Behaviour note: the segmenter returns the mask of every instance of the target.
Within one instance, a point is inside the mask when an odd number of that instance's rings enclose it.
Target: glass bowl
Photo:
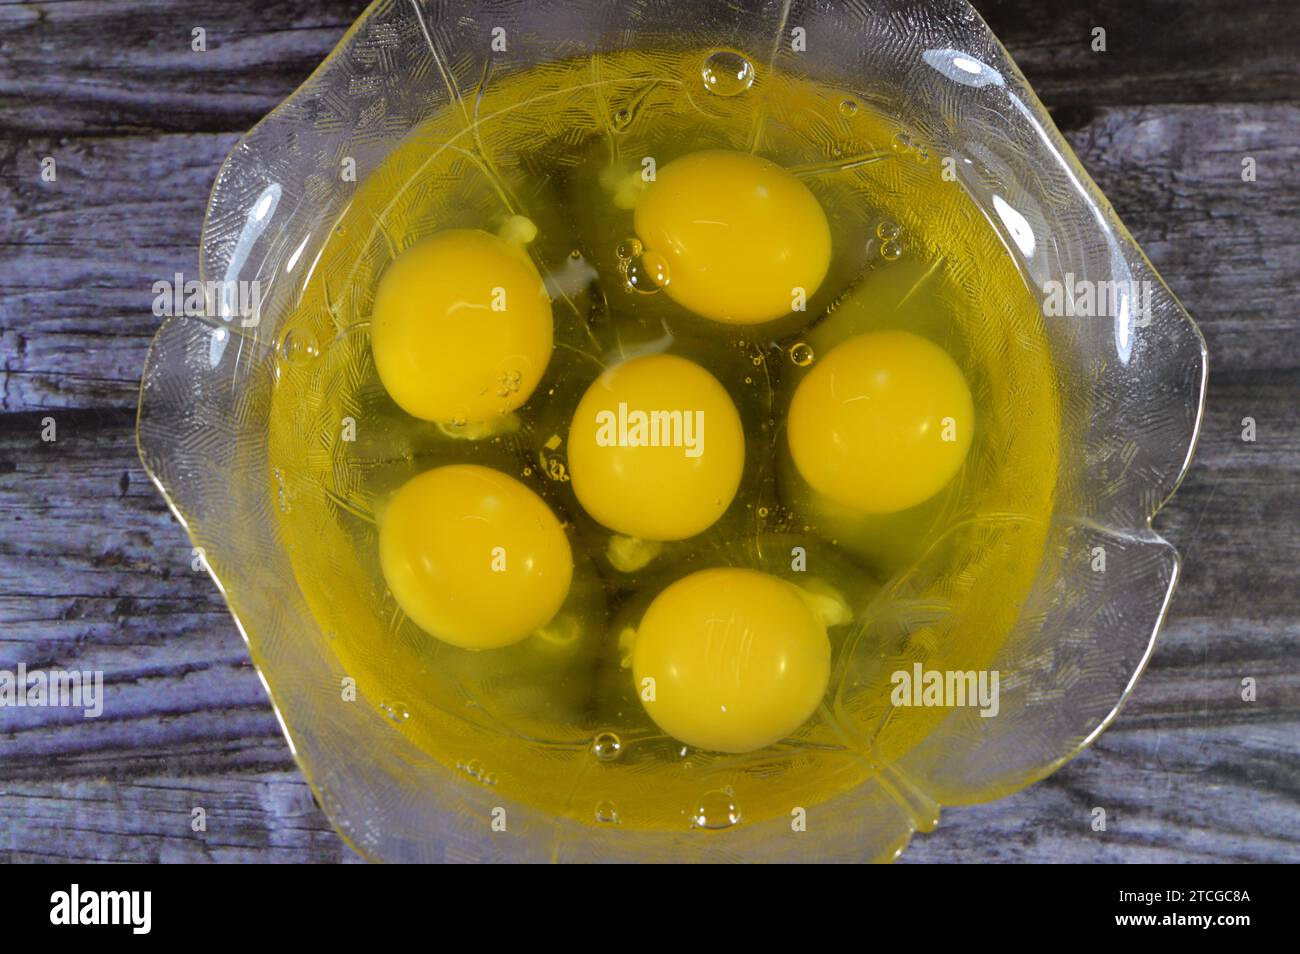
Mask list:
[[[165,318],[148,354],[141,389],[137,440],[144,465],[185,527],[244,635],[296,759],[335,828],[363,857],[394,861],[536,861],[888,860],[898,856],[914,832],[936,826],[941,806],[992,800],[1043,778],[1080,752],[1113,720],[1146,664],[1178,576],[1178,553],[1151,529],[1151,519],[1178,486],[1193,453],[1203,408],[1207,356],[1202,336],[1092,182],[1003,48],[970,6],[960,0],[751,3],[576,0],[421,2],[377,0],[307,81],[237,144],[216,176],[203,229],[199,278],[210,285],[200,313]],[[292,308],[353,191],[411,131],[450,109],[472,137],[477,96],[499,77],[562,59],[593,57],[592,83],[563,94],[604,97],[604,109],[632,105],[653,76],[604,88],[597,69],[602,54],[661,49],[742,51],[752,63],[759,97],[764,76],[787,72],[833,87],[889,114],[950,171],[992,225],[1030,289],[1096,290],[1109,301],[1099,316],[1046,314],[1044,323],[1060,397],[1059,467],[1050,527],[1023,559],[1036,563],[1028,593],[1010,612],[1007,637],[988,666],[1000,674],[1000,717],[987,720],[971,707],[946,710],[904,748],[860,740],[850,755],[870,772],[856,788],[802,808],[802,826],[785,817],[745,820],[721,830],[646,831],[549,815],[517,801],[467,766],[443,765],[409,742],[376,698],[340,704],[346,674],[299,588],[274,519],[286,498],[268,478],[268,412],[286,348],[310,361],[318,345],[284,340],[279,325]],[[933,568],[922,564],[891,585],[891,605],[933,609]],[[1016,555],[1016,514],[990,514],[968,529]],[[864,634],[922,625],[898,612],[857,622]]]

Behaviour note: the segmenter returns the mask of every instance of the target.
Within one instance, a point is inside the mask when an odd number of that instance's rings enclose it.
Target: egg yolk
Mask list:
[[[386,268],[376,292],[371,325],[371,346],[379,377],[395,402],[414,417],[447,424],[479,423],[509,412],[523,404],[536,387],[551,357],[553,334],[551,304],[541,276],[521,247],[479,230],[448,230],[425,239],[403,252]]]
[[[838,503],[867,513],[893,513],[926,501],[949,483],[962,465],[973,437],[974,411],[970,390],[960,369],[947,353],[925,338],[904,331],[879,331],[859,335],[841,343],[820,359],[797,387],[788,415],[788,440],[793,460],[800,474],[815,491]]]
[[[639,539],[663,541],[684,539],[707,529],[729,506],[739,486],[744,463],[744,436],[740,418],[727,392],[713,376],[697,364],[674,355],[652,355],[628,360],[605,371],[586,391],[572,419],[568,442],[568,460],[573,490],[586,512],[607,528]]]
[[[666,292],[673,300],[701,316],[732,324],[756,324],[791,313],[800,290],[811,297],[825,277],[830,263],[831,237],[826,217],[816,198],[800,180],[773,162],[745,153],[711,150],[686,155],[665,165],[640,198],[634,212],[634,229],[646,249],[663,257],[667,264]]]
[[[744,568],[717,568],[697,572],[670,585],[649,606],[638,629],[633,654],[633,673],[638,693],[648,714],[667,734],[685,744],[707,750],[732,753],[749,752],[774,743],[790,735],[814,713],[825,694],[830,672],[830,646],[825,627],[795,586],[776,577]]]
[[[565,601],[573,575],[573,560],[570,545],[560,522],[540,497],[514,478],[489,468],[473,465],[450,465],[427,471],[404,484],[384,509],[380,521],[379,550],[382,573],[396,601],[409,618],[432,636],[458,647],[476,650],[497,648],[520,641],[548,622]]]

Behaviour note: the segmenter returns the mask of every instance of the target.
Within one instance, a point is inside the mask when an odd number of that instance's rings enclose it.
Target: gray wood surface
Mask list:
[[[335,0],[8,3],[0,0],[0,668],[103,669],[114,704],[98,721],[61,709],[0,709],[0,861],[355,861],[331,830],[294,766],[235,627],[211,583],[190,570],[190,545],[139,467],[132,433],[140,367],[158,320],[150,314],[153,281],[196,269],[196,245],[210,180],[241,132],[287,95],[327,53],[363,5]],[[1085,164],[1167,281],[1202,325],[1212,353],[1208,414],[1194,468],[1156,525],[1183,552],[1185,575],[1151,665],[1119,719],[1095,746],[1047,780],[997,804],[948,809],[938,831],[915,838],[906,861],[1300,861],[1300,415],[1300,95],[1300,25],[1292,0],[1107,0],[1095,3],[988,0],[977,3],[1055,114]],[[1259,681],[1259,701],[1242,703],[1238,683],[1247,675]],[[193,26],[208,30],[209,54],[189,52]],[[59,182],[40,183],[39,162],[56,156]],[[208,808],[208,832],[190,832],[193,805]],[[1093,26],[1108,29],[1108,53],[1088,49]],[[1108,831],[1090,831],[1092,807],[1107,808]],[[1257,159],[1258,181],[1241,182],[1243,156]],[[1239,439],[1246,415],[1259,422],[1255,444]],[[56,444],[39,439],[47,415],[58,423]]]

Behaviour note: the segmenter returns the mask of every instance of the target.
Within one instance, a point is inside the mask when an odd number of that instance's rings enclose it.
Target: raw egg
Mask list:
[[[665,291],[676,302],[699,315],[722,322],[746,325],[769,321],[792,312],[797,297],[811,297],[827,274],[831,253],[831,236],[826,217],[816,198],[800,180],[777,164],[747,153],[711,150],[689,154],[664,165],[641,197],[634,211],[634,229],[647,251],[663,257]]]
[[[756,750],[789,736],[812,715],[825,695],[830,670],[830,646],[825,626],[795,585],[755,569],[717,568],[696,572],[670,585],[651,602],[637,631],[632,666],[637,691],[648,714],[667,734],[687,745],[711,751],[738,753]]]
[[[959,367],[945,351],[927,339],[909,332],[893,330],[864,333],[841,343],[819,360],[796,388],[788,416],[788,443],[797,470],[815,491],[840,504],[867,513],[891,513],[912,507],[932,497],[951,481],[962,466],[973,437],[974,411],[970,389]]]
[[[484,231],[459,229],[443,231],[408,248],[387,267],[377,289],[371,324],[371,345],[377,373],[396,404],[417,418],[454,425],[484,422],[512,411],[527,401],[545,370],[552,352],[553,324],[550,300],[540,274],[521,247]]]
[[[744,435],[739,415],[726,390],[707,370],[690,361],[674,355],[660,354],[630,359],[605,371],[586,391],[573,416],[568,439],[568,459],[573,489],[583,508],[599,523],[619,533],[646,540],[681,540],[705,530],[724,513],[738,490],[744,464]]]
[[[478,650],[496,648],[518,642],[549,622],[567,598],[573,572],[573,554],[560,522],[542,499],[518,480],[492,469],[475,465],[450,465],[424,472],[405,483],[387,505],[380,519],[379,551],[383,576],[398,605],[413,622],[436,638],[462,648]]]

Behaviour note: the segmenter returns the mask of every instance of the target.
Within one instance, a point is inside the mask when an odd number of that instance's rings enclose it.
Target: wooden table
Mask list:
[[[289,754],[237,631],[212,583],[190,570],[190,544],[139,467],[132,435],[141,363],[158,321],[151,315],[153,281],[196,270],[196,246],[209,186],[221,160],[243,131],[284,98],[329,51],[363,6],[356,0],[105,0],[0,5],[0,668],[103,669],[114,704],[98,721],[67,709],[0,709],[0,860],[355,861],[317,808]],[[996,804],[949,810],[936,833],[915,838],[908,861],[1300,861],[1300,411],[1300,190],[1300,23],[1293,0],[1061,0],[982,0],[978,5],[1048,104],[1084,162],[1170,285],[1199,321],[1212,351],[1209,408],[1194,468],[1157,525],[1185,555],[1185,575],[1152,663],[1119,720],[1091,749],[1048,780]],[[1108,809],[1108,831],[1094,834],[1089,823],[1094,805]],[[1246,675],[1258,680],[1258,701],[1242,702],[1239,683]],[[189,829],[193,805],[207,808],[207,833]],[[206,29],[208,53],[190,51],[191,30]],[[1257,442],[1241,441],[1242,418],[1257,420]],[[56,160],[57,182],[41,182],[41,161]],[[1256,159],[1257,181],[1242,182],[1242,158]],[[1107,52],[1089,47],[1097,26],[1107,30]],[[40,439],[45,418],[56,420],[57,441]]]

